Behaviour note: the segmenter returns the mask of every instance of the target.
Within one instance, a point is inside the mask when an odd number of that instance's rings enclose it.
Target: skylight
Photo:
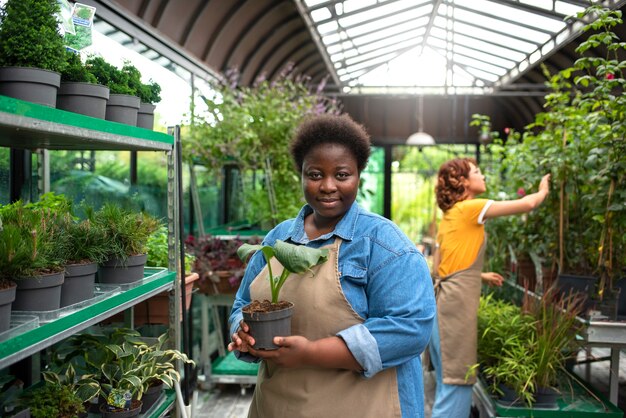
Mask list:
[[[541,59],[555,48],[568,30],[565,18],[583,10],[589,2],[578,0],[559,1],[555,0],[360,0],[338,1],[304,0],[305,8],[326,51],[343,92],[389,92],[389,87],[401,92],[450,92],[458,88],[473,89],[479,92],[486,88],[493,89],[512,81],[523,72],[528,63]]]

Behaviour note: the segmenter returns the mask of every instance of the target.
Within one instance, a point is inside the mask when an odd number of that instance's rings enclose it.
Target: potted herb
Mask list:
[[[242,308],[244,320],[250,327],[250,333],[255,339],[255,348],[269,350],[279,348],[272,342],[275,335],[291,335],[291,318],[293,310],[293,303],[279,299],[281,289],[289,275],[293,273],[299,274],[309,272],[311,268],[327,261],[328,257],[328,250],[311,248],[301,245],[297,245],[277,240],[273,246],[267,245],[254,245],[246,243],[241,246],[237,252],[240,258],[245,261],[253,253],[260,250],[268,266],[269,280],[271,291],[271,301],[264,301],[254,300],[248,305]],[[272,266],[274,258],[277,262]],[[274,274],[274,268],[278,274]]]
[[[144,268],[147,258],[147,243],[149,236],[159,228],[159,220],[143,212],[134,212],[120,207],[111,203],[107,203],[98,212],[89,211],[88,219],[103,231],[103,236],[108,245],[106,256],[107,260],[99,265],[99,281],[103,283],[126,284],[142,279]]]
[[[89,58],[85,64],[90,72],[95,76],[99,83],[108,86],[110,90],[109,98],[107,102],[105,119],[133,126],[136,126],[137,120],[137,114],[140,104],[140,100],[137,96],[137,90],[132,84],[136,82],[130,78],[136,76],[135,72],[131,70],[126,65],[122,70],[105,61],[102,57],[95,56]]]
[[[50,195],[43,195],[39,202],[28,204],[19,201],[0,208],[0,221],[2,225],[0,232],[0,279],[14,280],[17,285],[15,298],[11,310],[40,311],[59,309],[60,304],[61,287],[64,280],[62,248],[57,245],[62,233],[61,217],[69,208],[57,207],[58,199]]]
[[[237,254],[237,250],[244,243],[239,236],[232,238],[225,238],[209,235],[199,237],[190,236],[185,244],[194,256],[192,270],[200,275],[197,284],[200,292],[207,294],[225,294],[236,293],[244,273],[244,264]],[[252,238],[247,242],[252,245],[260,242],[257,238]]]
[[[101,119],[105,118],[107,100],[109,99],[110,89],[106,86],[98,83],[98,81],[81,59],[80,54],[69,50],[65,52],[66,64],[61,73],[61,83],[57,95],[57,108]]]
[[[54,0],[8,0],[0,10],[0,94],[45,105],[51,107],[55,107],[57,91],[60,83],[60,76],[59,71],[63,70],[65,49],[62,38],[58,31],[58,22],[56,16],[59,10],[58,2]]]
[[[140,100],[140,106],[138,111],[137,126],[147,129],[152,130],[154,126],[154,112],[157,103],[161,102],[161,89],[160,85],[152,80],[147,83],[142,83],[137,90]]]

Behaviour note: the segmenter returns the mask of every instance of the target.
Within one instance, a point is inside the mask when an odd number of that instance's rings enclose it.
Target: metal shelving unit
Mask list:
[[[16,335],[0,342],[0,369],[7,367],[44,349],[100,321],[129,308],[163,291],[172,291],[170,299],[170,339],[176,347],[181,347],[181,296],[183,285],[180,263],[180,221],[179,217],[180,173],[180,130],[176,127],[167,134],[94,118],[7,97],[0,95],[0,146],[28,150],[115,150],[138,151],[164,151],[168,157],[168,195],[169,265],[168,270],[147,273],[142,281],[133,286],[121,289],[106,298]],[[161,399],[158,408],[144,416],[159,417],[174,408],[175,394],[169,390]]]

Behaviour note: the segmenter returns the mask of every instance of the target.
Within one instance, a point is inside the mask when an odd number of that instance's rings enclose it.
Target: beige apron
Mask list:
[[[368,380],[353,371],[334,369],[306,368],[282,368],[269,361],[261,361],[253,398],[249,412],[249,418],[288,418],[355,417],[370,418],[401,417],[396,374],[395,368],[386,369]],[[338,264],[338,251],[342,240],[338,238],[329,247],[329,261],[314,268],[313,273],[293,274],[288,277],[280,293],[280,299],[292,301],[295,305],[292,321],[292,335],[301,335],[313,340],[334,336],[337,332],[364,321],[352,308],[343,293],[339,279]],[[267,265],[250,285],[251,299],[270,299],[270,288],[267,278],[268,272]],[[284,268],[272,258],[272,271],[278,276]]]
[[[474,374],[465,379],[469,368],[477,363],[477,315],[481,290],[481,274],[483,267],[486,242],[486,236],[475,260],[471,266],[440,279],[435,279],[435,292],[437,303],[437,314],[440,338],[442,371],[443,383],[453,385],[473,385],[477,379]]]

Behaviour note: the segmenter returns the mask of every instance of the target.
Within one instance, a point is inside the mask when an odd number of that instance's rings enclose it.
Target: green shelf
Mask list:
[[[49,107],[0,95],[0,146],[24,149],[34,149],[41,148],[63,150],[137,150],[169,151],[173,149],[174,139],[171,135],[142,128],[109,121]]]
[[[146,268],[146,274],[144,279],[134,287],[124,290],[98,302],[27,331],[10,339],[0,342],[0,369],[29,356],[88,327],[130,307],[163,291],[172,289],[177,273],[159,269]]]

